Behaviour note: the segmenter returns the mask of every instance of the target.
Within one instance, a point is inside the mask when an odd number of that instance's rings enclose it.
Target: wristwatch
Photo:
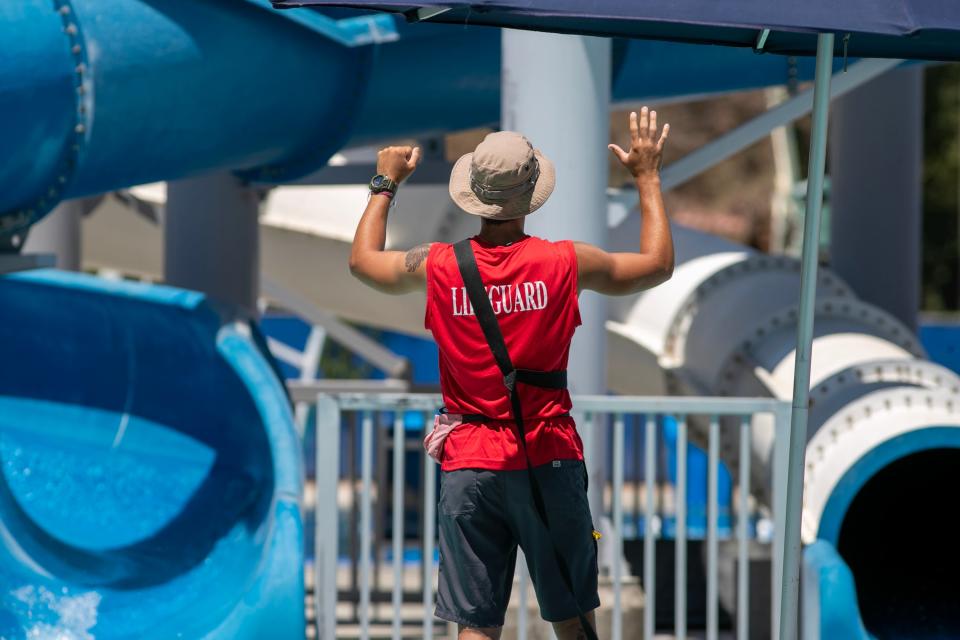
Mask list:
[[[391,197],[397,194],[398,183],[379,173],[372,178],[369,184],[370,190],[372,194],[375,194],[388,192]]]

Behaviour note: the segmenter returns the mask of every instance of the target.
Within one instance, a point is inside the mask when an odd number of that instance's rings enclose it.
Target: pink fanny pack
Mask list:
[[[454,429],[463,423],[461,414],[442,413],[435,416],[433,429],[427,435],[424,439],[424,447],[427,453],[438,462],[442,462],[444,444],[447,437]]]

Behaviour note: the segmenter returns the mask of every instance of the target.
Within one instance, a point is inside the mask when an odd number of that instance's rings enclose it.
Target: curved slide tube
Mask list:
[[[803,640],[826,640],[834,638],[848,640],[872,640],[863,625],[857,603],[856,587],[851,571],[832,545],[824,541],[818,541],[804,549],[802,582],[803,586],[802,604],[804,625]]]
[[[363,41],[353,30],[371,19],[342,23],[312,13],[295,20],[252,0],[21,0],[0,4],[0,39],[5,45],[0,63],[0,109],[4,122],[0,153],[9,160],[0,171],[0,235],[21,232],[62,199],[110,191],[122,186],[187,177],[218,170],[240,171],[250,179],[284,181],[321,167],[347,140],[351,123],[363,97],[372,59],[371,47],[350,47],[351,39]]]
[[[429,134],[496,123],[500,107],[500,33],[486,28],[449,29],[436,25],[405,25],[386,15],[323,14],[312,11],[279,12],[271,9],[268,0],[19,0],[0,4],[0,39],[5,49],[0,61],[0,115],[4,124],[0,153],[7,160],[0,169],[0,242],[16,250],[25,230],[63,199],[101,193],[138,184],[189,177],[216,171],[233,171],[250,180],[280,184],[318,169],[352,137],[353,143]],[[613,100],[663,99],[769,85],[810,77],[811,63],[738,51],[661,43],[620,41],[615,48]]]
[[[260,346],[255,327],[209,303],[201,294],[166,287],[107,281],[88,276],[42,270],[0,277],[0,362],[0,566],[0,638],[121,639],[304,637],[302,527],[298,500],[302,490],[301,455],[285,391]]]

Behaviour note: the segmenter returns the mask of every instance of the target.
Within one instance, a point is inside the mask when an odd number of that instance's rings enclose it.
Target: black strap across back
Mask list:
[[[509,396],[512,415],[518,429],[519,440],[524,452],[531,492],[537,513],[549,533],[550,527],[542,492],[533,470],[526,446],[522,407],[516,383],[520,382],[534,386],[552,389],[567,389],[567,374],[566,370],[554,371],[543,371],[515,368],[513,364],[493,309],[484,287],[470,239],[465,239],[454,244],[454,251],[460,273],[463,279],[467,294],[489,347],[503,376],[503,382]],[[577,607],[579,620],[588,640],[598,640],[597,634],[581,609],[568,564],[554,542],[553,551],[561,576]]]

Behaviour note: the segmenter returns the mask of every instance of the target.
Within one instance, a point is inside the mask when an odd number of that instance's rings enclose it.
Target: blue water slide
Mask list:
[[[500,82],[501,63],[500,30],[481,27],[452,28],[448,25],[397,23],[394,36],[378,45],[367,94],[353,127],[351,143],[371,143],[400,136],[439,134],[448,131],[499,123],[501,103]],[[635,40],[614,40],[612,50],[612,100],[616,103],[629,103],[636,100],[672,100],[805,81],[813,78],[812,59],[761,55],[742,49]],[[289,11],[303,14],[309,11]]]
[[[374,50],[366,45],[377,18],[337,21],[318,14],[281,14],[254,0],[19,0],[0,3],[0,114],[3,118],[0,154],[7,159],[0,168],[0,235],[21,231],[63,198],[92,194],[141,183],[186,177],[217,170],[235,170],[255,179],[286,180],[318,168],[346,142],[354,113],[362,101]]]
[[[804,613],[802,619],[805,626],[803,636],[805,640],[873,640],[873,636],[869,635],[862,622],[853,574],[833,545],[826,540],[817,540],[803,551],[802,570],[803,589],[802,602]]]
[[[284,182],[318,169],[343,145],[433,133],[497,123],[500,104],[500,46],[498,30],[477,27],[452,29],[437,25],[406,25],[392,16],[334,12],[272,10],[267,0],[20,0],[0,4],[0,123],[0,153],[6,160],[0,168],[0,238],[15,248],[25,229],[65,198],[95,194],[137,184],[229,170],[256,181]],[[686,96],[775,84],[810,77],[811,63],[712,47],[637,41],[614,43],[613,100]]]
[[[166,639],[175,638],[304,638],[303,542],[299,498],[302,488],[301,454],[287,398],[252,324],[212,304],[201,294],[167,287],[117,282],[49,269],[0,277],[0,537],[0,638]]]

